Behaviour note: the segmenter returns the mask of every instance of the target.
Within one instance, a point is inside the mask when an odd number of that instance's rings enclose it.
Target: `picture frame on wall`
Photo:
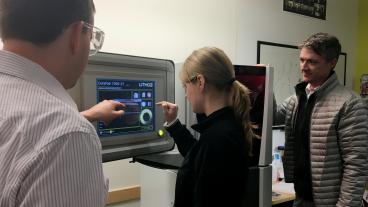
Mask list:
[[[328,0],[284,0],[283,3],[283,10],[285,11],[299,14],[316,18],[324,20],[326,19],[326,1]]]

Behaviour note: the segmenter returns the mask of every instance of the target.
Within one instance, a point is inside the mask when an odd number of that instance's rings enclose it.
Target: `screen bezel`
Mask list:
[[[156,93],[161,94],[157,96],[171,102],[175,102],[175,71],[173,62],[169,60],[165,60],[109,53],[98,53],[97,55],[90,58],[86,69],[81,79],[81,100],[82,110],[87,109],[96,104],[96,79],[107,79],[147,80],[156,82]],[[138,134],[138,139],[136,135],[118,136],[111,139],[100,139],[102,147],[102,159],[104,162],[128,158],[140,155],[166,151],[170,150],[174,148],[174,141],[164,130],[163,126],[164,120],[163,114],[157,112],[155,122],[156,130],[152,132],[142,133]],[[163,136],[158,136],[158,130],[162,130],[165,132]],[[156,105],[155,111],[159,111]],[[96,122],[93,126],[97,127]],[[156,98],[155,101],[161,101]],[[92,91],[94,95],[90,95]]]

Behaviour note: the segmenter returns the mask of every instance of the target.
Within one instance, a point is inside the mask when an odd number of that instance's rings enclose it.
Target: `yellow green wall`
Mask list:
[[[368,74],[368,1],[366,0],[359,0],[359,11],[358,16],[359,20],[358,27],[358,31],[357,52],[357,67],[355,72],[354,85],[354,90],[358,93],[360,93],[360,78],[362,74]]]

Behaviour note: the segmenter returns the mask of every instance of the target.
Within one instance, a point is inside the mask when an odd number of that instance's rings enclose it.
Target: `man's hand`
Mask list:
[[[95,105],[89,109],[82,112],[81,113],[85,118],[91,122],[96,121],[101,121],[107,126],[110,122],[119,117],[123,115],[126,112],[122,109],[125,107],[125,104],[112,100],[105,100]]]

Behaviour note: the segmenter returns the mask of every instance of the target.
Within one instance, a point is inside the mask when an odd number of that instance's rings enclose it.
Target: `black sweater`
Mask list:
[[[175,141],[181,154],[185,158],[182,166],[178,171],[175,194],[175,207],[217,207],[230,206],[234,207],[241,206],[245,195],[245,189],[248,167],[248,162],[247,149],[243,130],[240,124],[236,122],[232,108],[225,107],[200,120],[198,124],[192,126],[192,128],[201,134],[198,142],[179,121],[167,129]]]
[[[298,98],[298,103],[297,116],[294,125],[295,126],[293,131],[295,139],[294,147],[295,151],[294,156],[295,167],[294,174],[294,188],[297,195],[304,200],[313,201],[312,188],[311,172],[310,151],[310,130],[311,114],[314,107],[315,101],[315,94],[312,94],[308,100],[305,90],[307,83],[303,82],[296,86],[296,94]]]

